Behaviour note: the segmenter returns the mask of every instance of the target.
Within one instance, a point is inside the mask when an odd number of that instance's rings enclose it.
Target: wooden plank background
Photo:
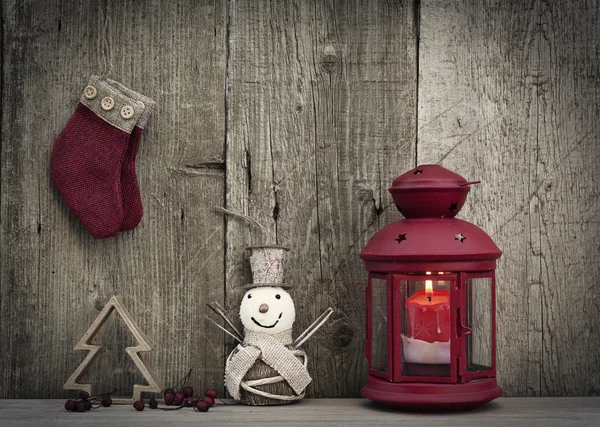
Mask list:
[[[46,398],[67,396],[60,387],[85,355],[71,351],[108,299],[116,292],[157,348],[144,359],[171,385],[192,367],[194,386],[222,388],[224,357],[232,343],[203,320],[206,302],[221,301],[235,317],[243,283],[250,281],[246,245],[273,242],[291,247],[286,276],[298,308],[297,334],[330,305],[336,310],[333,320],[307,344],[313,381],[308,394],[315,397],[356,397],[365,379],[363,287],[366,275],[357,254],[376,230],[400,218],[386,190],[393,178],[417,164],[438,163],[482,184],[473,188],[460,216],[483,227],[504,251],[498,270],[498,376],[507,396],[600,395],[600,226],[600,177],[597,122],[600,110],[600,39],[598,2],[524,1],[288,1],[248,0],[145,2],[103,0],[91,3],[80,0],[6,1],[2,3],[2,90],[0,210],[0,398]],[[54,139],[69,119],[89,75],[103,72],[156,100],[158,106],[144,134],[136,165],[146,214],[138,229],[106,240],[95,241],[74,218],[52,188],[47,167]],[[99,338],[108,348],[88,377],[102,389],[127,388],[141,379],[122,351],[132,337],[116,318]],[[268,228],[266,235],[214,212],[215,205],[253,216]]]

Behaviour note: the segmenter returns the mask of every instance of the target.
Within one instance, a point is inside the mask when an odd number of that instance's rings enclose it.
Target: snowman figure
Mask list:
[[[305,352],[298,347],[323,325],[333,311],[330,307],[303,333],[296,340],[292,340],[292,329],[296,314],[294,303],[290,295],[285,289],[290,287],[283,283],[283,256],[288,249],[283,246],[251,246],[252,254],[250,260],[253,278],[253,283],[245,286],[246,291],[240,305],[239,316],[244,328],[244,333],[240,334],[231,321],[226,318],[222,309],[211,308],[222,316],[234,332],[229,334],[235,337],[240,343],[231,353],[227,359],[225,371],[225,385],[230,394],[237,400],[250,405],[269,405],[290,403],[303,397],[306,388],[312,380],[307,369],[307,357]]]

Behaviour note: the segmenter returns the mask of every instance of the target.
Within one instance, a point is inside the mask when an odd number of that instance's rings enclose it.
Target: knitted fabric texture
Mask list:
[[[135,163],[138,150],[142,138],[143,128],[135,126],[132,132],[126,152],[122,163],[121,172],[121,188],[122,204],[124,212],[122,221],[120,231],[126,231],[134,229],[142,219],[143,213],[143,206],[136,173]]]
[[[50,175],[55,188],[66,204],[88,231],[97,239],[113,236],[116,232],[134,229],[142,219],[143,209],[135,168],[135,161],[144,126],[148,119],[155,104],[151,99],[131,90],[119,83],[105,77],[91,76],[89,83],[73,115],[54,143],[50,161]]]
[[[135,166],[136,158],[144,128],[156,104],[152,99],[130,89],[119,82],[104,76],[98,77],[98,79],[108,84],[112,89],[116,90],[126,97],[142,102],[144,106],[144,110],[132,131],[128,147],[126,151],[121,170],[121,189],[124,214],[123,220],[120,231],[126,231],[134,229],[142,219],[143,213],[143,206]]]
[[[109,124],[80,102],[73,115],[66,126],[56,139],[51,155],[50,172],[54,186],[68,207],[91,234],[98,239],[112,236],[118,232],[123,220],[123,210],[121,196],[121,166],[130,137],[128,133]]]
[[[245,338],[243,343],[237,347],[238,352],[232,357],[225,370],[225,384],[229,392],[236,400],[240,400],[240,384],[248,371],[262,354],[262,361],[268,364],[284,378],[296,394],[300,394],[312,380],[306,368],[286,346],[292,344],[291,328],[273,335],[255,331],[245,330]]]

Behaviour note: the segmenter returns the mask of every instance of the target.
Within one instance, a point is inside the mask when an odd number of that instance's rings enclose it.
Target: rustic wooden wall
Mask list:
[[[156,343],[158,349],[144,358],[170,383],[193,367],[197,384],[222,384],[223,336],[204,326],[205,301],[224,299],[224,226],[222,218],[212,213],[212,206],[224,204],[224,97],[226,54],[225,4],[218,2],[109,2],[65,1],[3,1],[2,149],[1,154],[0,396],[5,397],[47,397],[64,395],[60,388],[85,355],[71,350],[112,295],[121,293],[123,301],[144,332]],[[145,209],[144,219],[136,230],[105,240],[94,240],[68,210],[51,186],[48,164],[53,141],[71,115],[90,74],[105,72],[156,100],[158,108],[147,126],[138,156],[137,168]],[[110,349],[93,366],[100,390],[129,388],[140,375],[122,350],[133,339],[120,322],[113,321],[100,341]]]
[[[419,52],[419,97],[417,161],[421,163],[439,163],[473,179],[481,179],[483,183],[472,190],[460,217],[478,224],[490,234],[504,252],[498,267],[498,375],[507,395],[529,396],[550,395],[600,395],[600,389],[600,181],[599,116],[600,108],[600,7],[599,2],[523,1],[485,1],[451,2],[436,0],[422,3]]]
[[[357,253],[376,230],[399,218],[386,189],[393,178],[418,163],[439,163],[483,184],[473,189],[460,216],[483,227],[505,252],[498,269],[498,379],[508,395],[600,395],[600,276],[599,213],[600,176],[598,140],[600,39],[598,3],[531,0],[527,2],[479,1],[238,1],[26,1],[2,2],[2,92],[0,203],[0,397],[63,397],[62,385],[84,356],[71,350],[109,298],[117,292],[157,349],[144,358],[170,384],[192,367],[197,387],[221,386],[224,358],[232,343],[203,320],[207,301],[222,301],[235,315],[243,284],[250,280],[245,246],[258,243],[277,243],[291,246],[286,279],[294,285],[299,332],[329,305],[337,311],[333,320],[307,344],[314,379],[309,396],[357,396],[365,374],[363,285],[366,277]],[[57,196],[49,180],[48,163],[53,140],[67,122],[90,74],[104,72],[156,100],[159,105],[145,133],[136,165],[146,214],[138,229],[100,242],[90,237]],[[104,390],[116,385],[125,390],[140,377],[121,351],[132,339],[119,320],[113,320],[99,338],[109,349],[89,377]],[[215,205],[252,215],[267,227],[267,235],[212,211]]]

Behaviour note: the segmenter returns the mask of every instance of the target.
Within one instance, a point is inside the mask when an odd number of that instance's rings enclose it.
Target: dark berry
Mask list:
[[[186,398],[185,399],[184,403],[186,407],[193,407],[195,402],[195,399],[191,396],[190,396]]]
[[[152,398],[151,398],[148,403],[149,407],[152,409],[156,409],[158,407],[158,403],[156,399]]]
[[[192,396],[193,396],[193,388],[190,386],[185,386],[182,391],[184,398],[186,398]]]
[[[86,408],[84,401],[81,401],[76,403],[76,411],[79,412],[85,412]]]
[[[202,400],[210,407],[214,406],[215,402],[213,398],[209,396],[205,396]]]
[[[143,401],[136,401],[133,403],[133,407],[138,411],[140,411],[144,410],[144,406],[145,408]]]
[[[195,408],[200,412],[207,412],[209,408],[208,404],[205,401],[201,400],[196,403]]]
[[[173,405],[175,398],[175,394],[171,392],[165,392],[164,396],[165,404],[171,406],[169,405]]]
[[[70,399],[66,401],[64,406],[66,411],[71,411],[75,409],[76,403],[71,399]]]
[[[210,389],[205,392],[205,395],[210,397],[214,399],[216,398],[217,394],[215,390],[214,389]]]
[[[88,400],[84,400],[85,410],[86,411],[90,411],[88,410],[92,409],[92,402]]]
[[[102,398],[101,403],[103,407],[110,407],[112,404],[113,403],[111,397],[109,396],[105,396],[107,397]]]
[[[89,399],[90,396],[88,392],[84,390],[81,390],[79,393],[79,397],[82,399]]]
[[[178,392],[178,393],[175,394],[174,404],[178,406],[181,405],[182,405],[184,398],[183,394]]]

